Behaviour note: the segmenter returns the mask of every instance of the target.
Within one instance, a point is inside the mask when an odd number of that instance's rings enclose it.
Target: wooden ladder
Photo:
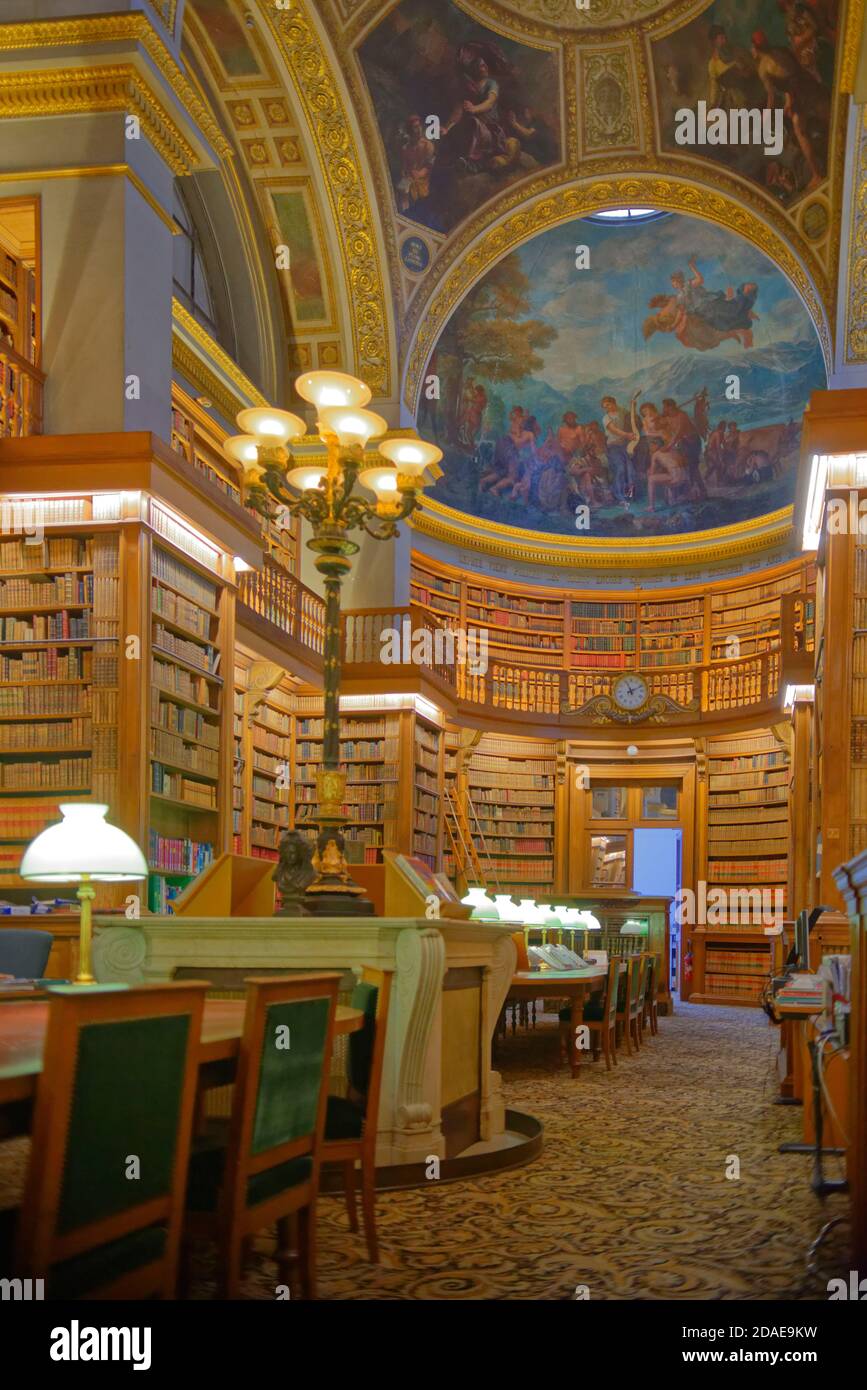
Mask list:
[[[467,795],[466,802],[470,812],[468,817],[461,799],[452,795],[452,790],[447,784],[445,788],[446,826],[455,860],[455,880],[457,884],[462,878],[465,886],[470,886],[468,868],[472,870],[472,885],[488,888],[493,884],[500,891],[499,880],[493,865],[472,799]],[[482,856],[480,856],[474,841],[470,818],[471,817],[482,846]]]

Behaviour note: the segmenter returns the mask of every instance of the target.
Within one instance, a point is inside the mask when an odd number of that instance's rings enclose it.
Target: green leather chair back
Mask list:
[[[631,958],[630,967],[629,1000],[630,1006],[636,1005],[640,997],[644,978],[642,968],[643,958],[640,954]]]
[[[314,1134],[322,1079],[329,1013],[329,998],[323,997],[269,1005],[266,1009],[265,1026],[250,1150],[254,1154]]]
[[[190,1023],[187,1014],[86,1024],[80,1028],[57,1226],[61,1235],[170,1193],[173,1171]]]
[[[619,958],[613,957],[609,962],[608,988],[607,999],[607,1015],[610,1026],[614,1024],[618,1007],[618,989],[620,977],[619,972]]]

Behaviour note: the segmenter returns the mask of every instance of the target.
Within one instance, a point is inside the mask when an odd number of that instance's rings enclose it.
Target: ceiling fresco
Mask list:
[[[441,382],[440,399],[423,397],[418,428],[444,450],[443,476],[429,494],[434,502],[489,522],[557,535],[639,539],[717,529],[752,521],[793,503],[802,415],[811,391],[827,385],[822,353],[814,327],[800,299],[768,258],[726,230],[687,217],[667,215],[627,225],[581,220],[542,233],[498,262],[470,291],[443,330],[427,369]]]
[[[588,211],[630,203],[690,214],[703,221],[676,258],[688,275],[687,249],[712,267],[706,284],[737,293],[744,276],[725,276],[701,236],[728,225],[784,273],[806,329],[812,321],[826,372],[831,370],[842,203],[846,117],[860,33],[860,7],[844,0],[588,0],[414,0],[285,0],[278,11],[271,0],[187,0],[185,38],[209,74],[254,188],[272,245],[289,244],[292,270],[281,278],[291,364],[338,365],[366,376],[380,401],[418,412],[427,363],[459,321],[459,308],[507,254],[519,261],[544,232]],[[741,105],[778,123],[760,145],[678,142],[684,110],[699,124],[715,108],[727,119]],[[660,332],[644,346],[655,362],[663,343],[685,358],[766,353],[771,279],[757,273],[759,325],[752,349],[731,339],[704,351]],[[705,509],[699,527],[777,504],[784,491],[778,465],[773,479],[762,478],[750,501],[730,496]],[[611,535],[633,534],[614,514],[604,520]],[[560,531],[549,515],[534,522],[541,533]],[[655,297],[669,285],[662,266]],[[664,526],[687,528],[671,514]],[[809,371],[821,376],[814,352]],[[448,471],[443,488],[458,483]]]

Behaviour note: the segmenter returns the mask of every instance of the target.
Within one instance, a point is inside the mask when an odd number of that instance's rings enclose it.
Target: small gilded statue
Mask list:
[[[306,904],[305,891],[316,875],[312,865],[313,847],[298,831],[290,830],[284,833],[280,840],[278,862],[272,877],[280,893],[281,903],[278,915],[291,917],[307,915],[309,910]]]

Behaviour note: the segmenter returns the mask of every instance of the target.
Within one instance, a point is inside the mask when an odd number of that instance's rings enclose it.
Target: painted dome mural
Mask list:
[[[421,390],[418,429],[444,450],[444,475],[431,491],[431,500],[488,522],[558,535],[638,539],[703,531],[754,521],[793,503],[802,417],[811,392],[827,385],[821,349],[810,317],[790,283],[765,255],[724,228],[674,213],[639,222],[574,221],[544,232],[493,266],[465,296],[439,337],[425,377],[438,376],[441,390]]]

